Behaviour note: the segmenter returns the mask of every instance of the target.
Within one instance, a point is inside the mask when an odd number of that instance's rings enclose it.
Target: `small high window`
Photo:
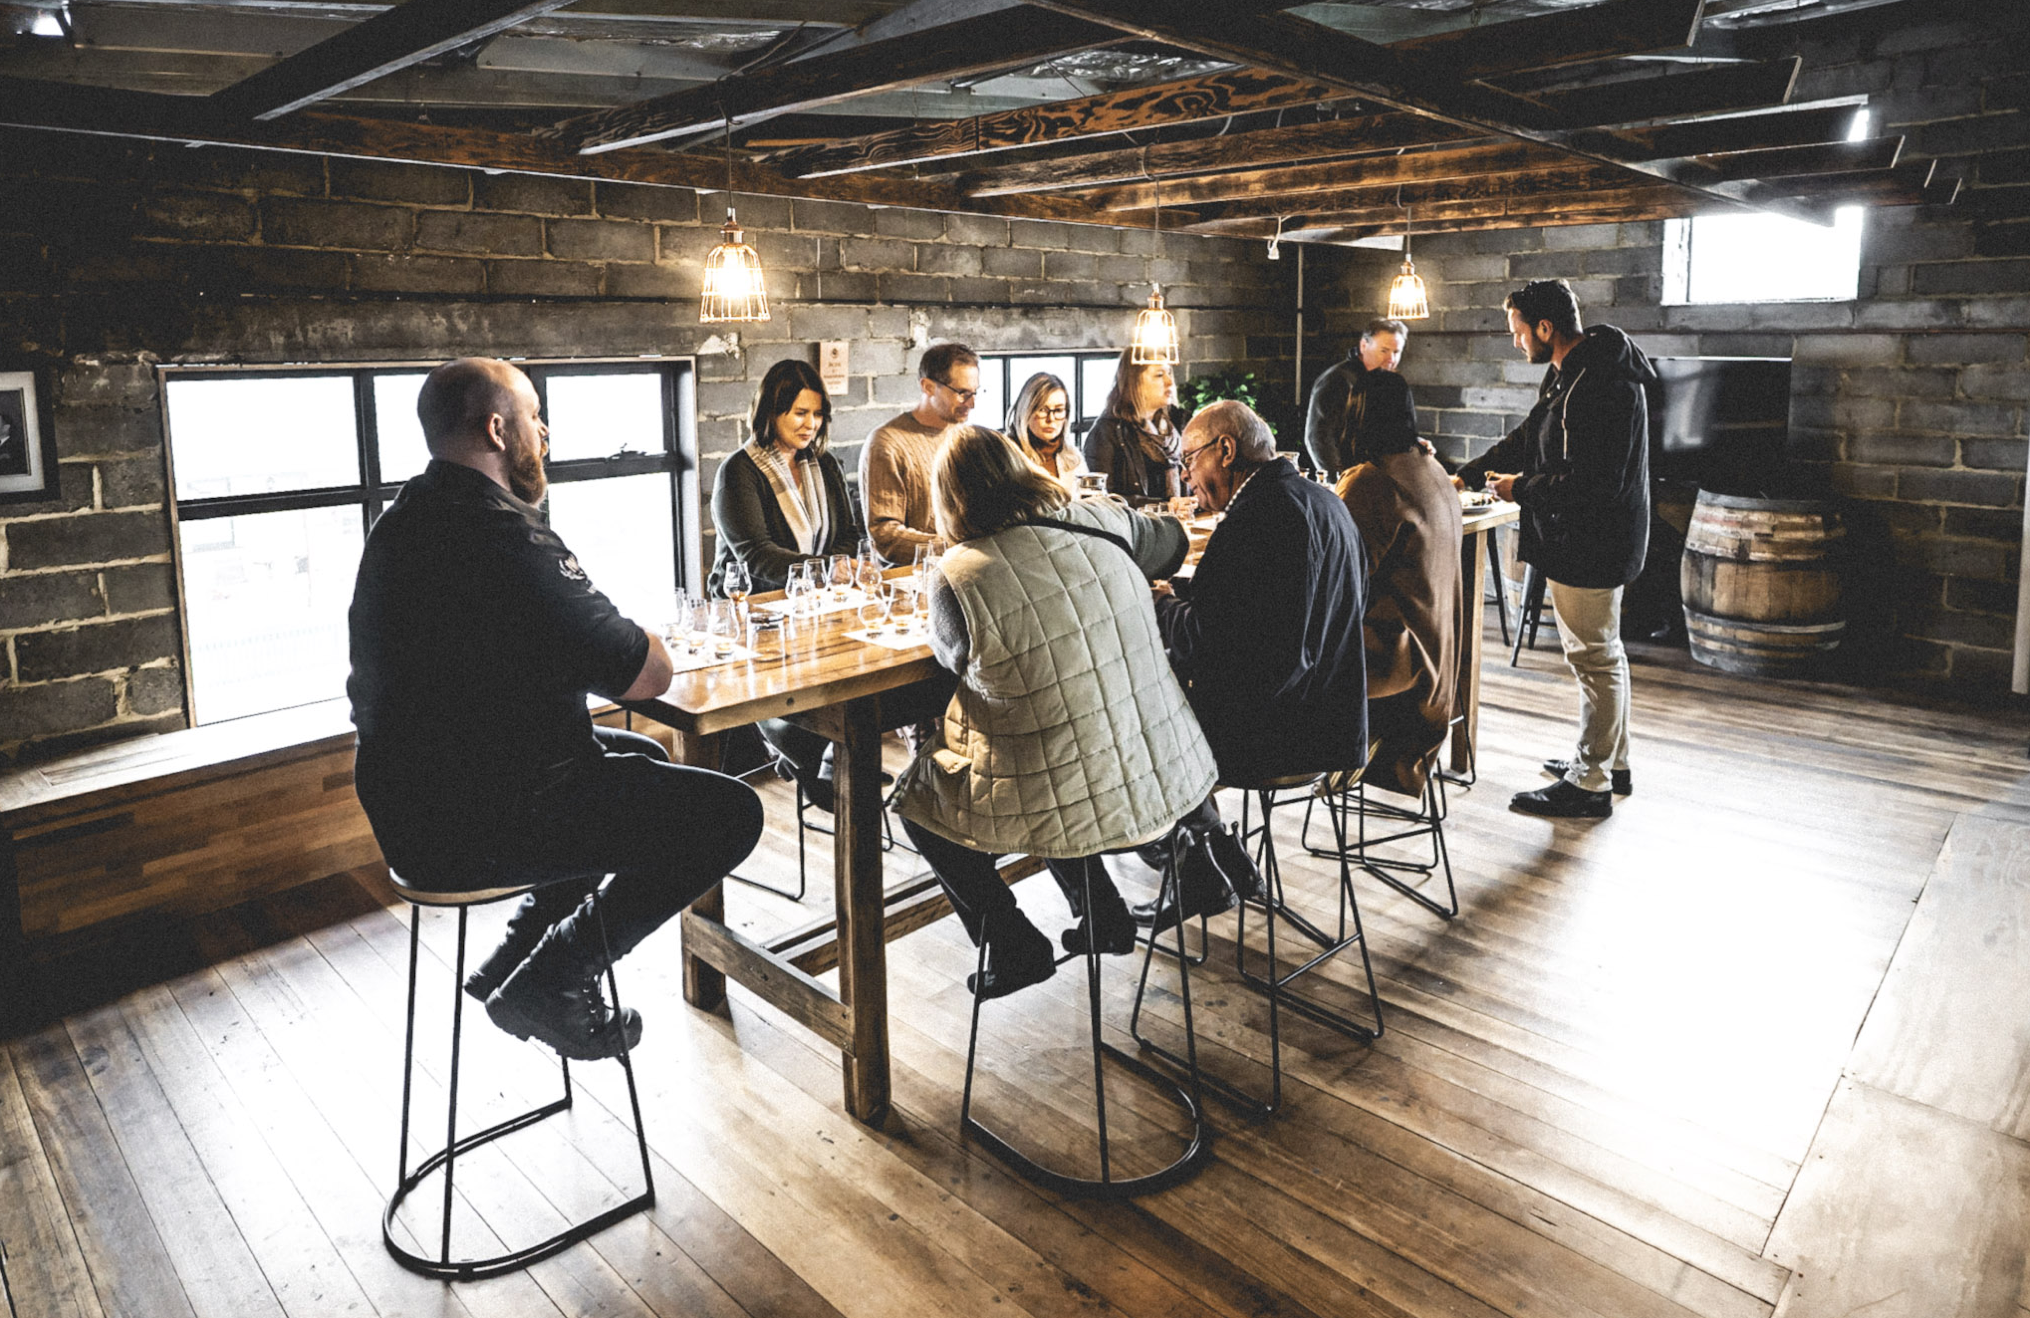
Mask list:
[[[1666,305],[1851,300],[1857,296],[1864,207],[1838,207],[1831,229],[1778,215],[1751,213],[1701,216],[1665,221],[1663,268]],[[1869,112],[1857,112],[1848,140],[1860,140],[1868,136]]]

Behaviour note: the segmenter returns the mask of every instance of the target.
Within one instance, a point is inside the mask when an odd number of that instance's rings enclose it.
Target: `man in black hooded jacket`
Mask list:
[[[1523,423],[1481,457],[1461,468],[1454,482],[1468,488],[1486,488],[1522,506],[1519,556],[1544,574],[1566,658],[1582,690],[1581,728],[1575,756],[1544,763],[1559,781],[1512,798],[1512,809],[1547,816],[1599,818],[1612,814],[1612,795],[1630,792],[1628,733],[1630,673],[1619,633],[1623,588],[1640,574],[1646,554],[1650,509],[1645,384],[1658,378],[1648,359],[1623,331],[1608,325],[1582,329],[1576,297],[1563,279],[1528,283],[1504,301],[1513,341],[1532,364],[1549,364],[1537,402]]]

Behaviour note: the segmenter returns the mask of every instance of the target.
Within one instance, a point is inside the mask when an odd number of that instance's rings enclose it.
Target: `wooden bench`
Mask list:
[[[353,790],[354,733],[345,699],[203,727],[136,738],[0,775],[0,1019],[18,1025],[30,1011],[31,965],[50,960],[96,928],[157,915],[196,915],[362,866],[380,865],[380,853]]]

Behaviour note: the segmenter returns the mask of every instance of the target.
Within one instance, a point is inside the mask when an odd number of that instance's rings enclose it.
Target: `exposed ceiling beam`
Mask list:
[[[277,122],[222,119],[202,99],[0,77],[0,126],[50,129],[196,146],[225,146],[718,191],[727,185],[727,164],[717,153],[681,154],[658,150],[617,151],[585,157],[565,145],[523,134],[306,111]],[[790,180],[754,162],[734,160],[731,184],[737,192],[1091,224],[1097,217],[1089,204],[1051,197],[1016,197],[980,202],[949,185],[864,175],[819,181]],[[1106,218],[1105,223],[1142,228],[1144,220]]]
[[[1724,177],[1742,181],[1886,170],[1898,163],[1904,142],[1902,135],[1847,142],[1840,142],[1740,152],[1714,158],[1711,162]]]
[[[969,196],[985,197],[1064,189],[1087,188],[1169,176],[1193,175],[1248,166],[1259,167],[1456,140],[1466,135],[1463,130],[1415,116],[1392,114],[1355,118],[991,168],[964,177]]]
[[[810,177],[924,163],[985,152],[1105,136],[1150,126],[1204,122],[1249,112],[1333,100],[1345,94],[1321,82],[1241,69],[991,114],[927,123],[780,154],[770,158],[787,176]]]
[[[784,154],[777,158],[784,173],[802,177],[904,165],[1054,142],[1066,142],[1159,125],[1168,126],[1207,121],[1239,113],[1336,99],[1346,93],[1313,80],[1244,69],[954,122],[925,124]],[[1696,26],[1700,0],[1608,0],[1580,11],[1553,14],[1410,40],[1391,47],[1414,50],[1443,61],[1458,77],[1485,77],[1682,45]]]
[[[312,46],[214,94],[211,99],[222,113],[242,118],[273,119],[423,61],[485,39],[527,19],[561,7],[568,0],[409,0]]]
[[[904,88],[927,80],[974,76],[1033,63],[1053,56],[1120,40],[1112,30],[1075,18],[1020,6],[839,52],[818,53],[800,61],[749,74],[732,76],[699,88],[562,121],[547,134],[589,153],[638,146],[727,124],[737,126],[780,114],[836,103],[871,92]]]
[[[1491,143],[1381,156],[1253,170],[1125,186],[1080,195],[1095,208],[1110,212],[1137,211],[1153,208],[1260,197],[1461,179],[1492,175],[1509,175],[1564,166],[1587,167],[1587,162],[1571,159],[1530,143],[1500,140]]]
[[[1698,120],[1654,128],[1625,130],[1621,135],[1632,151],[1644,152],[1651,158],[1670,158],[1845,141],[1856,112],[1855,105],[1836,106]]]
[[[1788,101],[1802,63],[1796,56],[1759,63],[1713,67],[1657,77],[1636,78],[1578,88],[1534,92],[1532,97],[1568,123],[1587,125],[1633,124],[1778,106]]]
[[[1744,205],[1743,190],[1695,161],[1631,161],[1611,131],[1573,128],[1550,106],[1453,77],[1441,62],[1351,37],[1315,23],[1281,13],[1242,18],[1231,6],[1207,0],[1178,5],[1169,0],[1037,0],[1042,7],[1104,23],[1124,32],[1174,45],[1208,56],[1337,85],[1347,91],[1466,128],[1514,137],[1670,183],[1725,202]],[[1820,223],[1827,218],[1809,209],[1779,204],[1767,207]]]

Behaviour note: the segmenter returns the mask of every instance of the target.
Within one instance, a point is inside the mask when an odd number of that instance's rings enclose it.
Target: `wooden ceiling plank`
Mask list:
[[[769,160],[788,176],[806,178],[925,163],[981,153],[1106,136],[1145,127],[1213,121],[1245,113],[1340,99],[1345,94],[1323,83],[1240,69],[1060,102],[958,119],[935,121],[771,156]]]
[[[1452,77],[1442,62],[1368,42],[1288,14],[1251,15],[1243,21],[1230,5],[1204,0],[1178,5],[1169,0],[1036,0],[1040,7],[1110,25],[1123,32],[1254,67],[1336,84],[1349,92],[1466,128],[1513,137],[1668,182],[1728,203],[1746,204],[1739,184],[1721,179],[1697,160],[1631,161],[1611,131],[1572,128],[1550,101],[1527,99]],[[1824,218],[1811,211],[1776,203],[1764,208],[1819,222]],[[1796,62],[1792,60],[1785,90],[1794,81]]]
[[[1900,135],[1853,141],[1739,152],[1713,158],[1708,162],[1726,178],[1745,181],[1807,175],[1818,175],[1888,170],[1897,164],[1905,139]]]
[[[1653,128],[1625,130],[1620,136],[1633,149],[1654,160],[1845,141],[1857,108],[1851,105],[1692,120]]]
[[[969,196],[982,197],[1107,185],[1168,176],[1203,174],[1225,169],[1260,167],[1411,146],[1426,146],[1463,138],[1465,131],[1415,116],[1392,114],[1347,119],[992,168],[964,176]]]
[[[528,19],[562,7],[569,0],[407,0],[213,94],[210,99],[222,113],[245,118],[272,119],[495,34]]]
[[[1586,87],[1538,92],[1534,97],[1566,122],[1589,125],[1617,125],[1681,119],[1782,105],[1792,94],[1801,62],[1796,56],[1756,63],[1703,68],[1691,72],[1625,80]]]
[[[730,76],[713,84],[561,121],[544,135],[567,141],[588,154],[646,144],[731,122],[736,126],[780,114],[833,104],[872,92],[901,89],[926,80],[984,74],[1119,40],[1117,33],[1079,18],[1037,12],[1025,5],[834,53],[822,53],[752,74]]]
[[[1472,79],[1600,61],[1633,54],[1644,54],[1686,46],[1696,37],[1705,0],[1610,0],[1557,12],[1467,28],[1391,43],[1390,50],[1410,51],[1439,61],[1458,79]]]
[[[1117,187],[1084,196],[1101,211],[1120,212],[1249,198],[1472,178],[1486,175],[1513,176],[1531,171],[1581,163],[1565,159],[1532,144],[1508,141],[1457,148],[1247,171]]]
[[[720,191],[726,185],[726,163],[718,153],[681,154],[660,150],[618,151],[585,156],[562,144],[522,134],[310,111],[266,123],[220,117],[203,98],[128,91],[0,76],[0,126],[46,129],[200,146],[210,145],[445,166]],[[1089,203],[1045,196],[976,201],[952,186],[861,175],[811,181],[788,179],[762,165],[735,158],[732,185],[741,193],[1082,223],[1099,220]],[[1105,217],[1105,224],[1143,228],[1143,219]],[[1165,213],[1172,225],[1185,217]]]

